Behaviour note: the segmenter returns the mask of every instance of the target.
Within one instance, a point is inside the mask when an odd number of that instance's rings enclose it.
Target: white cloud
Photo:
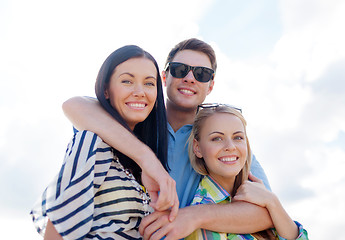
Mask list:
[[[31,223],[31,220],[29,216],[24,217],[12,216],[15,214],[11,213],[2,214],[0,218],[0,224],[2,227],[2,237],[5,239],[21,239],[32,240],[36,240],[40,238],[38,234]]]
[[[344,165],[345,161],[345,140],[338,138],[344,134],[345,112],[345,80],[344,69],[345,63],[344,32],[341,25],[345,22],[345,4],[340,1],[288,1],[280,1],[283,24],[283,33],[270,55],[260,59],[254,58],[238,60],[229,58],[226,54],[217,53],[219,64],[213,93],[208,97],[208,101],[227,102],[244,108],[244,114],[248,121],[248,129],[254,152],[266,171],[273,189],[281,199],[291,216],[306,226],[311,239],[340,239],[339,230],[345,226],[339,213],[344,211],[345,206],[343,202],[345,183]]]
[[[273,59],[281,63],[278,67],[280,67],[279,72],[290,78],[291,74],[295,74],[295,78],[291,77],[296,80],[300,77],[307,81],[313,81],[332,63],[344,57],[345,51],[343,44],[345,37],[345,33],[341,30],[344,21],[345,3],[341,1],[335,0],[326,2],[321,0],[317,1],[296,1],[280,1],[282,6],[282,15],[284,20],[285,30],[284,35],[280,40],[276,46],[275,52],[272,56]]]
[[[17,238],[33,239],[39,238],[29,220],[29,212],[34,202],[57,172],[62,161],[66,146],[72,135],[71,125],[62,113],[61,105],[64,100],[76,95],[94,95],[94,84],[99,68],[104,60],[112,51],[126,44],[136,44],[149,51],[162,65],[170,48],[182,39],[197,35],[198,27],[197,21],[212,1],[156,1],[103,1],[97,2],[88,0],[78,1],[52,1],[35,0],[31,1],[2,1],[0,29],[3,35],[0,39],[0,62],[2,66],[0,74],[0,109],[2,113],[0,121],[0,177],[1,187],[6,194],[0,199],[0,209],[3,213],[0,223],[3,228],[3,238],[11,239],[15,232]],[[14,226],[20,226],[21,232],[15,231]],[[173,13],[171,17],[166,16]]]
[[[201,27],[198,22],[212,4],[211,0],[197,1],[124,1],[120,2],[108,1],[63,1],[49,2],[41,0],[28,1],[7,1],[4,8],[0,27],[5,36],[0,39],[0,63],[3,67],[0,73],[0,110],[3,114],[0,120],[0,182],[8,195],[0,200],[0,210],[10,206],[17,209],[16,219],[26,226],[26,217],[33,202],[56,172],[60,165],[66,145],[71,135],[71,126],[62,113],[61,103],[73,95],[93,95],[93,85],[100,65],[110,52],[125,44],[138,44],[153,54],[162,66],[171,47],[179,41],[189,37],[198,37]],[[341,1],[308,1],[289,0],[280,2],[283,25],[282,36],[268,56],[234,59],[224,53],[215,40],[211,43],[216,50],[219,67],[217,72],[215,89],[206,101],[226,102],[243,107],[254,152],[264,167],[274,190],[282,200],[289,213],[309,230],[311,239],[337,239],[339,230],[345,227],[342,220],[337,218],[339,212],[344,212],[344,165],[345,146],[341,145],[345,131],[345,88],[344,83],[345,35],[341,28],[345,20],[345,4]],[[10,229],[11,221],[0,220],[4,227]],[[31,225],[23,230],[23,234],[31,231]],[[245,20],[247,16],[236,16]]]

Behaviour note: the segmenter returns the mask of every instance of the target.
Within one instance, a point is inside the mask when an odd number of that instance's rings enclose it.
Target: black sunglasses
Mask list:
[[[197,113],[198,113],[200,109],[211,108],[216,108],[222,106],[228,107],[236,110],[240,112],[241,113],[242,113],[242,109],[231,105],[226,104],[214,103],[205,103],[198,105],[198,106],[196,114]]]
[[[169,62],[166,67],[165,70],[166,71],[170,70],[171,75],[176,78],[183,78],[192,70],[194,76],[197,81],[202,82],[207,82],[214,79],[214,70],[206,67],[194,66],[192,66],[185,64],[177,62]]]

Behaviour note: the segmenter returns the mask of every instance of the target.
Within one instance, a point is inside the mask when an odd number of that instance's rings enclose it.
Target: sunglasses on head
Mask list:
[[[194,66],[192,66],[185,64],[177,62],[169,62],[166,67],[165,70],[166,71],[170,70],[171,75],[176,78],[183,78],[192,70],[195,79],[200,82],[207,82],[214,79],[214,70],[206,67]]]
[[[242,109],[231,105],[226,104],[214,103],[205,103],[198,105],[197,112],[198,114],[199,110],[207,108],[211,108],[215,109],[215,108],[223,106],[234,109],[240,112],[241,113],[242,113]]]

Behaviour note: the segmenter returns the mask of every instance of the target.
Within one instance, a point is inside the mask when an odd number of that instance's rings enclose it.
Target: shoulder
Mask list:
[[[73,146],[77,145],[78,146],[83,146],[88,145],[94,147],[111,147],[103,141],[96,133],[89,131],[85,130],[83,131],[79,131],[75,133],[71,141],[70,142]]]
[[[69,143],[65,155],[65,164],[73,164],[72,168],[76,165],[81,166],[80,164],[83,163],[82,165],[87,163],[89,164],[96,163],[100,161],[106,160],[107,163],[110,163],[110,161],[113,157],[113,152],[111,147],[107,144],[96,134],[90,131],[82,131],[75,133],[73,137]]]
[[[102,140],[96,133],[86,130],[82,130],[84,131],[78,131],[74,134],[73,138],[74,138],[80,141],[84,141],[88,139],[95,139],[103,141]]]

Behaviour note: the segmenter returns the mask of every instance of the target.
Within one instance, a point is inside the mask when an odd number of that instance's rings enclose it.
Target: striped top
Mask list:
[[[229,193],[210,176],[204,176],[200,183],[193,200],[191,205],[206,204],[222,204],[231,202],[231,197]],[[185,238],[185,240],[224,240],[256,240],[265,239],[280,240],[284,240],[284,238],[280,237],[274,229],[263,231],[257,233],[251,234],[242,234],[224,233],[220,233],[207,230],[203,229],[198,229],[192,233],[192,234]],[[299,229],[299,237],[295,240],[308,240],[308,236],[306,230],[303,229],[302,225],[297,222],[295,222]]]
[[[40,234],[44,235],[48,218],[53,224],[55,228],[64,239],[141,239],[138,228],[142,218],[154,210],[148,205],[150,200],[148,195],[143,189],[130,172],[125,169],[114,154],[110,146],[105,143],[94,133],[87,131],[83,131],[75,134],[68,146],[63,164],[59,173],[46,189],[37,203],[32,210],[31,213],[35,227]]]

